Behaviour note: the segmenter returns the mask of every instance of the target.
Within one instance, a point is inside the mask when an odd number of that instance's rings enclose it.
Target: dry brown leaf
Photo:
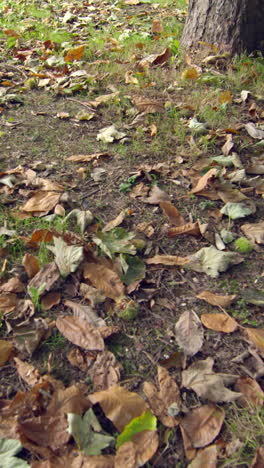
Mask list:
[[[41,305],[44,311],[45,310],[49,310],[54,306],[59,304],[61,300],[61,296],[60,292],[50,292],[43,296],[43,297],[41,301]]]
[[[197,454],[195,458],[188,466],[188,468],[216,468],[217,466],[217,453],[218,453],[216,445],[211,445],[203,449],[197,451]]]
[[[263,447],[259,447],[257,450],[254,458],[251,465],[250,464],[250,468],[263,468],[264,464],[264,445]]]
[[[130,198],[132,198],[134,199],[138,197],[142,197],[147,196],[147,195],[149,191],[149,187],[142,182],[140,183],[135,185],[129,193]]]
[[[99,403],[107,418],[111,420],[119,432],[122,432],[127,424],[133,419],[139,416],[148,409],[145,401],[138,394],[131,392],[120,386],[114,386],[106,390],[94,393],[89,395],[89,399],[93,405]]]
[[[145,203],[152,204],[159,204],[163,201],[168,201],[170,197],[169,196],[167,193],[162,190],[156,185],[150,190],[149,197],[148,197],[143,200]]]
[[[136,225],[136,230],[140,232],[143,232],[147,238],[152,238],[155,232],[155,231],[151,223],[143,222]]]
[[[14,361],[16,365],[17,371],[20,377],[31,387],[35,386],[40,381],[41,377],[41,376],[37,368],[27,362],[23,361],[15,356]]]
[[[145,430],[133,436],[131,441],[124,443],[118,450],[115,457],[115,468],[137,468],[146,464],[153,456],[157,450],[159,445],[159,440],[158,435],[156,431],[151,431]]]
[[[128,84],[133,84],[138,85],[139,83],[138,79],[134,76],[132,71],[130,70],[128,70],[125,74],[125,83]]]
[[[39,244],[42,242],[46,243],[51,242],[52,242],[55,232],[47,229],[41,229],[39,230],[35,230],[32,234],[31,238],[26,241],[27,246],[33,248],[38,248]]]
[[[148,68],[151,66],[161,66],[166,64],[170,58],[171,56],[171,52],[169,48],[166,48],[162,53],[155,55],[157,54],[152,54],[145,57],[141,60],[138,64],[139,69],[143,69]]]
[[[90,351],[104,351],[104,341],[99,331],[92,326],[86,321],[75,317],[69,316],[65,316],[63,317],[59,317],[56,321],[56,325],[60,332],[64,336],[71,342],[78,346]]]
[[[120,378],[120,372],[122,368],[120,364],[118,363],[114,354],[109,351],[105,350],[101,353],[98,353],[96,360],[90,372],[94,387],[94,390],[98,391],[105,390],[115,385],[119,382]]]
[[[137,109],[145,114],[156,113],[163,113],[165,112],[164,103],[154,99],[145,98],[140,96],[133,98],[133,103]]]
[[[205,189],[207,185],[218,173],[218,169],[217,168],[213,168],[208,171],[199,179],[197,184],[196,185],[191,191],[190,193],[193,194],[200,192]]]
[[[41,295],[44,295],[45,292],[49,292],[55,284],[60,278],[60,273],[57,266],[55,262],[54,262],[47,264],[42,267],[37,274],[34,275],[34,276],[28,284],[28,288],[32,288],[33,287],[36,289],[41,290]]]
[[[179,265],[180,266],[185,265],[189,263],[189,257],[183,257],[168,255],[157,255],[153,257],[147,259],[144,261],[148,264],[159,264],[171,266],[175,266]]]
[[[38,191],[19,209],[22,211],[33,213],[39,212],[41,213],[45,213],[51,211],[57,204],[58,203],[61,196],[61,193],[56,192],[52,191]]]
[[[203,325],[207,328],[220,332],[226,333],[230,333],[234,332],[237,328],[238,324],[232,317],[227,314],[223,313],[206,313],[201,315],[201,321]]]
[[[231,134],[227,134],[226,136],[226,140],[225,144],[221,147],[223,153],[225,156],[229,155],[230,152],[234,146],[234,143],[232,139],[233,139],[233,135]]]
[[[237,189],[227,187],[220,190],[218,190],[218,197],[225,203],[231,202],[232,203],[238,203],[247,199],[248,197],[241,192]]]
[[[100,158],[105,157],[109,157],[110,155],[110,153],[106,152],[102,152],[100,153],[96,153],[84,155],[80,154],[78,155],[74,155],[67,158],[66,160],[73,162],[85,162],[98,161]]]
[[[164,367],[158,366],[158,370],[159,392],[155,385],[150,382],[144,382],[143,389],[146,396],[151,409],[158,418],[162,423],[164,425],[168,427],[173,427],[178,425],[179,421],[169,414],[171,410],[176,416],[179,412],[181,407],[181,402],[180,391],[176,382],[169,374],[169,373]]]
[[[94,327],[104,327],[106,324],[105,320],[104,320],[98,316],[97,312],[89,305],[85,305],[78,302],[73,301],[69,300],[64,301],[65,306],[66,306],[71,308],[73,312],[74,317],[79,318],[86,321],[92,325]]]
[[[182,372],[182,387],[193,389],[200,398],[208,400],[212,402],[223,402],[221,401],[229,402],[238,398],[242,394],[234,392],[224,386],[232,384],[237,380],[237,376],[229,374],[217,374],[212,370],[214,362],[214,360],[210,357],[206,359],[194,362],[188,369]]]
[[[196,448],[204,447],[211,443],[215,439],[219,433],[221,429],[225,416],[225,414],[223,410],[212,404],[202,406],[191,411],[182,419],[181,424],[192,444]]]
[[[191,68],[186,69],[182,72],[181,77],[184,80],[196,80],[199,76],[199,74],[196,68],[193,67]]]
[[[163,31],[163,27],[160,20],[158,19],[154,19],[152,23],[151,32],[154,34],[161,34]]]
[[[264,402],[264,393],[257,381],[251,378],[247,377],[240,377],[236,382],[234,387],[236,391],[240,392],[244,395],[238,399],[238,403],[244,407],[257,406],[263,406]]]
[[[191,311],[185,311],[180,317],[175,326],[175,334],[176,340],[179,346],[184,352],[187,356],[194,356],[201,348],[203,344],[204,334],[200,319],[195,312]]]
[[[198,221],[194,222],[187,223],[181,226],[169,229],[168,232],[168,237],[176,237],[176,236],[185,234],[186,235],[201,236],[201,234],[200,225]]]
[[[54,209],[54,214],[64,217],[66,213],[65,208],[64,209],[63,205],[59,204],[57,204]]]
[[[130,209],[124,209],[126,210],[122,210],[117,217],[113,220],[107,223],[103,229],[102,228],[102,232],[107,232],[113,229],[118,226],[123,222],[126,217],[132,214]]]
[[[69,413],[72,413],[80,415],[92,406],[86,396],[87,389],[86,385],[78,384],[74,384],[69,387],[65,388],[59,388],[52,394],[51,400],[47,409],[47,413],[53,415],[57,413],[62,413],[65,415]]]
[[[0,309],[3,314],[9,313],[15,309],[18,303],[18,299],[16,295],[17,294],[10,293],[6,293],[4,294],[0,294]]]
[[[11,341],[1,339],[0,342],[0,366],[3,366],[9,359],[12,353],[13,349],[13,345]]]
[[[116,99],[119,94],[119,91],[115,91],[115,92],[108,94],[104,94],[100,96],[99,96],[93,100],[88,101],[87,104],[88,104],[93,107],[96,108],[103,104],[107,103],[110,101],[114,101],[112,100]],[[119,97],[118,100],[119,102]]]
[[[90,367],[94,364],[96,357],[92,354],[88,352],[82,351],[78,348],[72,348],[67,355],[67,358],[72,366],[77,367],[83,372],[87,372]]]
[[[258,244],[264,244],[264,221],[257,223],[251,223],[243,224],[240,228],[241,230],[245,235],[248,239]]]
[[[24,285],[18,277],[12,277],[5,283],[0,286],[0,291],[6,293],[19,293],[24,291],[25,287]]]
[[[125,289],[123,284],[116,273],[105,266],[97,263],[84,263],[84,269],[83,274],[84,278],[89,280],[91,284],[104,294],[105,296],[115,300],[123,296]]]
[[[79,61],[82,57],[84,52],[85,46],[83,45],[80,46],[69,50],[68,51],[64,57],[64,61],[67,62]]]
[[[184,218],[176,207],[174,207],[172,203],[169,201],[163,201],[161,202],[160,203],[160,207],[162,208],[163,212],[169,219],[169,221],[172,225],[177,226],[181,226],[185,224],[185,222]]]
[[[213,293],[209,291],[203,291],[195,297],[202,300],[214,306],[225,308],[230,306],[232,302],[236,299],[237,295],[227,295],[225,296]]]
[[[17,350],[24,354],[27,354],[31,356],[33,352],[37,349],[41,342],[43,340],[47,339],[50,334],[50,330],[45,320],[40,317],[27,322],[26,324],[22,326],[20,325],[13,328],[13,334],[15,346]]]
[[[88,301],[93,309],[96,305],[104,302],[106,298],[105,295],[101,294],[96,288],[85,283],[81,283],[80,285],[79,292],[82,297],[87,301]]]
[[[70,438],[70,434],[67,432],[68,424],[67,420],[63,414],[58,413],[54,415],[43,415],[27,419],[22,422],[18,423],[18,429],[19,433],[35,443],[38,446],[50,448],[53,452],[54,451],[60,448],[68,442]]]
[[[22,263],[24,267],[29,279],[31,279],[38,273],[39,269],[39,262],[37,258],[31,254],[27,253],[23,256]]]
[[[249,339],[256,347],[259,353],[264,357],[264,328],[260,329],[250,328],[245,328],[245,332],[247,333]]]
[[[191,460],[195,458],[197,451],[198,450],[194,448],[191,441],[183,427],[180,424],[180,430],[181,432],[184,449],[185,455],[188,460]]]

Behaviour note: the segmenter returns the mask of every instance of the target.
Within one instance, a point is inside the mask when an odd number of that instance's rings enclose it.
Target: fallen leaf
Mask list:
[[[191,411],[182,419],[181,424],[188,436],[192,444],[195,448],[205,447],[213,441],[219,433],[221,429],[225,416],[224,411],[212,404],[209,404],[195,409]]]
[[[234,332],[237,328],[238,327],[238,323],[231,317],[227,314],[223,313],[206,313],[201,315],[201,321],[203,325],[207,328],[220,332],[226,333],[230,333]]]
[[[151,190],[148,197],[143,200],[145,203],[152,204],[159,204],[164,201],[168,201],[170,197],[169,196],[167,193],[162,190],[156,185],[151,189]]]
[[[171,266],[175,266],[177,265],[181,266],[185,265],[189,263],[189,257],[182,257],[170,255],[156,255],[155,257],[149,258],[145,260],[147,264],[159,264]]]
[[[264,139],[264,130],[258,129],[256,127],[253,122],[248,122],[250,123],[245,124],[245,128],[248,133],[252,138],[256,139],[260,139],[260,140]]]
[[[194,222],[187,223],[181,226],[173,228],[170,228],[168,231],[168,237],[173,238],[171,237],[176,237],[176,236],[185,234],[186,235],[201,236],[201,234],[200,225],[198,221]]]
[[[169,201],[162,201],[160,202],[160,206],[162,209],[164,214],[168,217],[170,224],[171,224],[175,226],[181,226],[185,224],[185,222],[184,218],[176,207],[174,207],[172,203]]]
[[[121,227],[117,227],[107,232],[99,232],[93,237],[93,241],[97,244],[104,253],[112,259],[115,253],[135,255],[136,253],[136,248],[132,241],[135,237],[135,233],[131,232],[127,232],[126,230]]]
[[[40,382],[41,378],[41,376],[37,368],[25,361],[23,361],[17,357],[14,357],[14,361],[19,375],[26,383],[28,386],[33,387]]]
[[[161,34],[163,31],[163,27],[160,21],[161,20],[155,19],[154,19],[152,23],[151,30],[152,33],[155,34]]]
[[[24,285],[17,276],[10,278],[8,281],[0,286],[0,291],[6,293],[19,293],[24,291],[25,290],[25,286]]]
[[[13,345],[11,341],[1,339],[0,342],[0,366],[3,366],[9,359],[12,353],[13,349]]]
[[[19,209],[22,211],[32,213],[46,213],[52,210],[58,203],[60,199],[61,195],[62,194],[57,192],[51,191],[52,192],[46,191],[38,191]]]
[[[86,162],[97,161],[101,158],[110,156],[110,153],[106,152],[102,152],[98,153],[94,153],[85,155],[81,154],[77,155],[73,155],[67,158],[66,160],[77,163],[80,162]]]
[[[264,393],[257,381],[249,377],[241,377],[237,379],[234,387],[236,391],[242,393],[242,396],[238,400],[239,404],[244,407],[249,408],[253,406],[257,407],[257,406],[261,407],[264,403]]]
[[[157,450],[159,445],[159,439],[158,435],[156,431],[149,431],[147,430],[133,436],[132,440],[123,444],[118,450],[115,457],[115,468],[124,468],[124,466],[131,468],[136,468],[144,465],[150,460]]]
[[[115,300],[123,296],[124,296],[124,286],[116,273],[110,269],[103,265],[95,263],[87,263],[87,261],[84,265],[84,270],[83,272],[84,278],[90,280],[91,284],[104,294],[105,296]]]
[[[223,153],[225,156],[229,155],[230,152],[234,146],[233,137],[233,135],[231,134],[227,134],[226,136],[226,140],[225,144],[221,147]]]
[[[145,57],[141,60],[138,64],[139,69],[143,69],[148,68],[152,66],[161,66],[166,64],[170,58],[171,56],[171,51],[168,47],[164,51],[159,54],[152,54]]]
[[[124,429],[121,434],[119,434],[116,441],[116,446],[118,450],[123,444],[132,440],[132,442],[135,436],[145,431],[156,431],[157,427],[157,418],[148,410],[132,420],[127,425]]]
[[[256,453],[251,465],[250,464],[250,468],[262,468],[264,465],[264,446],[262,446],[257,449]]]
[[[30,290],[30,288],[34,288],[39,291],[40,291],[40,295],[44,295],[46,293],[44,292],[49,292],[60,278],[60,274],[57,266],[55,262],[54,262],[47,264],[42,267],[37,274],[35,274],[28,284],[28,290]]]
[[[0,439],[0,460],[1,468],[13,468],[17,467],[22,468],[29,468],[30,466],[26,461],[16,457],[14,456],[23,449],[23,447],[19,440],[9,439],[2,438],[4,439]]]
[[[41,304],[43,310],[48,310],[52,309],[52,307],[59,304],[61,300],[61,294],[58,292],[49,292],[44,296],[42,297]]]
[[[241,230],[245,235],[248,239],[258,244],[264,244],[264,221],[257,223],[253,223],[243,224],[240,228]]]
[[[213,278],[217,278],[220,272],[226,271],[230,266],[239,264],[243,261],[243,257],[236,253],[232,252],[224,252],[220,251],[213,246],[205,247],[201,249],[197,252],[189,257],[189,263],[186,262],[186,267],[197,272],[202,272]]]
[[[232,102],[232,95],[230,91],[226,90],[226,91],[221,92],[218,97],[218,100],[220,104],[227,104]]]
[[[48,249],[54,253],[55,257],[55,262],[57,265],[62,276],[65,277],[71,273],[75,272],[79,265],[83,259],[83,247],[75,245],[67,245],[62,238],[54,237],[53,242],[54,240],[54,246],[48,246]]]
[[[237,295],[227,295],[225,296],[213,293],[209,291],[202,291],[200,294],[196,295],[197,298],[203,300],[208,303],[214,306],[216,306],[221,308],[225,308],[230,306],[233,301],[237,298]]]
[[[129,209],[123,209],[116,218],[106,224],[102,230],[102,232],[106,232],[110,231],[118,226],[123,222],[126,217],[131,215],[131,210]]]
[[[175,326],[175,335],[176,341],[179,346],[184,352],[187,356],[193,356],[202,348],[204,338],[204,334],[201,322],[199,318],[195,312],[191,311],[185,311],[180,317]]]
[[[145,114],[159,113],[163,113],[165,112],[164,103],[154,99],[145,98],[140,96],[133,98],[133,103],[139,111]]]
[[[264,328],[260,329],[250,328],[245,328],[245,331],[249,339],[256,347],[261,356],[264,357]]]
[[[181,402],[180,391],[176,382],[169,374],[169,373],[164,367],[158,366],[158,371],[159,391],[153,383],[145,381],[143,385],[143,390],[147,398],[150,407],[153,412],[162,423],[164,425],[168,427],[173,427],[178,425],[179,421],[175,417],[181,410]]]
[[[133,84],[138,85],[139,83],[138,79],[134,76],[132,71],[130,70],[128,70],[125,74],[125,83],[128,84]]]
[[[138,394],[131,392],[120,386],[113,386],[106,390],[94,393],[89,395],[89,399],[93,405],[99,403],[107,418],[111,420],[119,432],[122,432],[128,423],[134,418],[139,416],[148,409],[148,408],[144,400]]]
[[[7,293],[3,294],[0,294],[0,311],[4,314],[8,313],[14,310],[15,310],[16,307],[18,303],[18,299],[16,294],[12,293]]]
[[[22,353],[31,356],[38,347],[42,341],[49,337],[50,331],[47,323],[44,319],[40,318],[35,318],[22,326],[20,325],[13,328],[13,333],[14,343],[17,350]]]
[[[253,304],[259,306],[263,306],[264,304],[264,290],[260,290],[251,288],[245,288],[242,292],[242,297],[246,303]]]
[[[108,103],[110,101],[114,101],[112,100],[116,99],[119,94],[119,91],[115,91],[115,92],[108,94],[104,94],[98,97],[91,101],[88,101],[88,104],[95,108],[99,107],[102,104]],[[118,100],[119,102],[119,97]]]
[[[229,374],[217,374],[212,371],[214,360],[210,357],[206,359],[194,362],[188,369],[182,372],[182,387],[192,389],[202,399],[208,400],[212,402],[229,402],[234,400],[241,396],[241,393],[234,392],[225,387],[225,385],[231,385],[237,380],[237,376]]]
[[[64,56],[64,60],[65,62],[69,62],[78,61],[82,59],[84,53],[85,47],[86,46],[82,45],[81,46],[68,50],[66,55]]]
[[[97,140],[107,144],[107,143],[111,143],[115,141],[116,140],[120,141],[126,137],[126,135],[124,132],[120,132],[116,129],[115,125],[110,125],[112,126],[105,127],[101,129],[97,135]]]
[[[90,351],[104,351],[104,341],[101,335],[98,330],[91,325],[85,320],[78,318],[70,316],[59,317],[56,321],[56,325],[61,334],[67,338],[71,342],[80,347]]]
[[[217,468],[217,457],[218,453],[217,446],[215,445],[211,445],[203,449],[197,451],[197,454],[195,458],[188,466],[188,468]]]
[[[90,372],[91,377],[93,382],[94,390],[98,391],[105,390],[119,383],[122,366],[117,362],[115,355],[109,351],[105,350],[101,353],[98,353],[95,361]]]
[[[182,72],[181,77],[184,80],[196,80],[199,76],[199,74],[196,68],[193,67],[191,68],[186,69]]]
[[[248,216],[251,214],[255,213],[256,209],[254,202],[250,204],[246,204],[245,202],[235,203],[231,202],[227,202],[224,206],[220,211],[223,214],[234,220]]]
[[[31,254],[27,253],[23,256],[22,263],[24,267],[26,272],[29,279],[32,279],[39,271],[39,262],[37,258]]]
[[[74,218],[78,227],[79,227],[82,234],[84,233],[87,226],[91,224],[94,218],[93,215],[90,210],[84,210],[74,209],[69,212],[67,216],[65,217],[64,222],[66,222],[70,219]]]
[[[193,194],[198,193],[205,189],[209,182],[218,174],[219,170],[218,168],[213,168],[208,171],[201,177],[196,185],[191,191],[190,193]]]

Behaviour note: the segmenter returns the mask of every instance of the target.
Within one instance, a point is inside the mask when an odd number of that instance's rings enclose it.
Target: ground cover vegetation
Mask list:
[[[0,334],[0,465],[6,467],[58,468],[67,466],[75,468],[146,467],[261,467],[264,463],[263,417],[264,335],[264,204],[264,130],[263,87],[264,59],[259,53],[232,57],[219,53],[215,44],[201,43],[198,56],[181,50],[180,39],[187,13],[185,0],[51,1],[2,0],[0,7],[0,254]]]

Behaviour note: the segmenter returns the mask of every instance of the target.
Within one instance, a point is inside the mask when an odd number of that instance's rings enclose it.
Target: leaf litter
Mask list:
[[[1,386],[1,463],[5,466],[66,466],[125,466],[129,457],[133,468],[147,463],[162,466],[180,463],[184,466],[216,466],[222,434],[227,435],[222,422],[228,418],[228,405],[232,400],[245,407],[261,407],[263,400],[263,263],[261,258],[263,239],[263,156],[263,113],[257,93],[232,86],[225,88],[226,75],[216,67],[227,66],[229,59],[220,55],[209,56],[201,63],[189,57],[183,58],[176,73],[177,40],[167,32],[172,9],[167,5],[126,1],[122,6],[95,1],[84,5],[59,5],[55,17],[47,4],[39,13],[58,30],[49,31],[49,38],[29,41],[19,20],[16,27],[4,29],[3,49],[5,58],[1,72],[0,112],[4,118],[0,138],[5,142],[8,168],[3,169],[0,178],[4,214],[1,232],[1,323],[0,362],[5,377]],[[237,254],[234,241],[244,235],[253,243],[253,252]],[[221,124],[225,109],[239,111],[243,118]],[[87,36],[87,25],[95,21],[98,43]],[[37,16],[28,10],[27,24],[28,32],[37,25]],[[252,464],[260,462],[262,440],[251,455]],[[174,8],[174,16],[182,22],[186,14]],[[13,5],[5,5],[5,14],[17,13]],[[246,364],[238,355],[244,352],[252,356]],[[115,38],[104,30],[115,27]],[[200,94],[198,105],[192,97],[198,90]],[[162,435],[162,425],[172,432]],[[253,63],[246,73],[255,73]],[[244,155],[248,145],[250,157]],[[142,399],[141,386],[147,398]],[[45,135],[51,135],[49,145]]]

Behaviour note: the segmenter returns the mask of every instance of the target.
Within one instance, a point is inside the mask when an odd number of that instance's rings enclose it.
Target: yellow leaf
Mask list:
[[[196,68],[192,67],[193,68],[189,68],[183,71],[181,77],[185,80],[195,80],[199,77],[198,70],[197,72]]]
[[[220,104],[231,103],[232,101],[232,95],[230,91],[223,91],[223,92],[219,94],[218,99]]]
[[[80,60],[82,58],[84,51],[84,47],[83,45],[76,48],[72,49],[69,50],[64,58],[64,61],[67,62],[71,62]]]

